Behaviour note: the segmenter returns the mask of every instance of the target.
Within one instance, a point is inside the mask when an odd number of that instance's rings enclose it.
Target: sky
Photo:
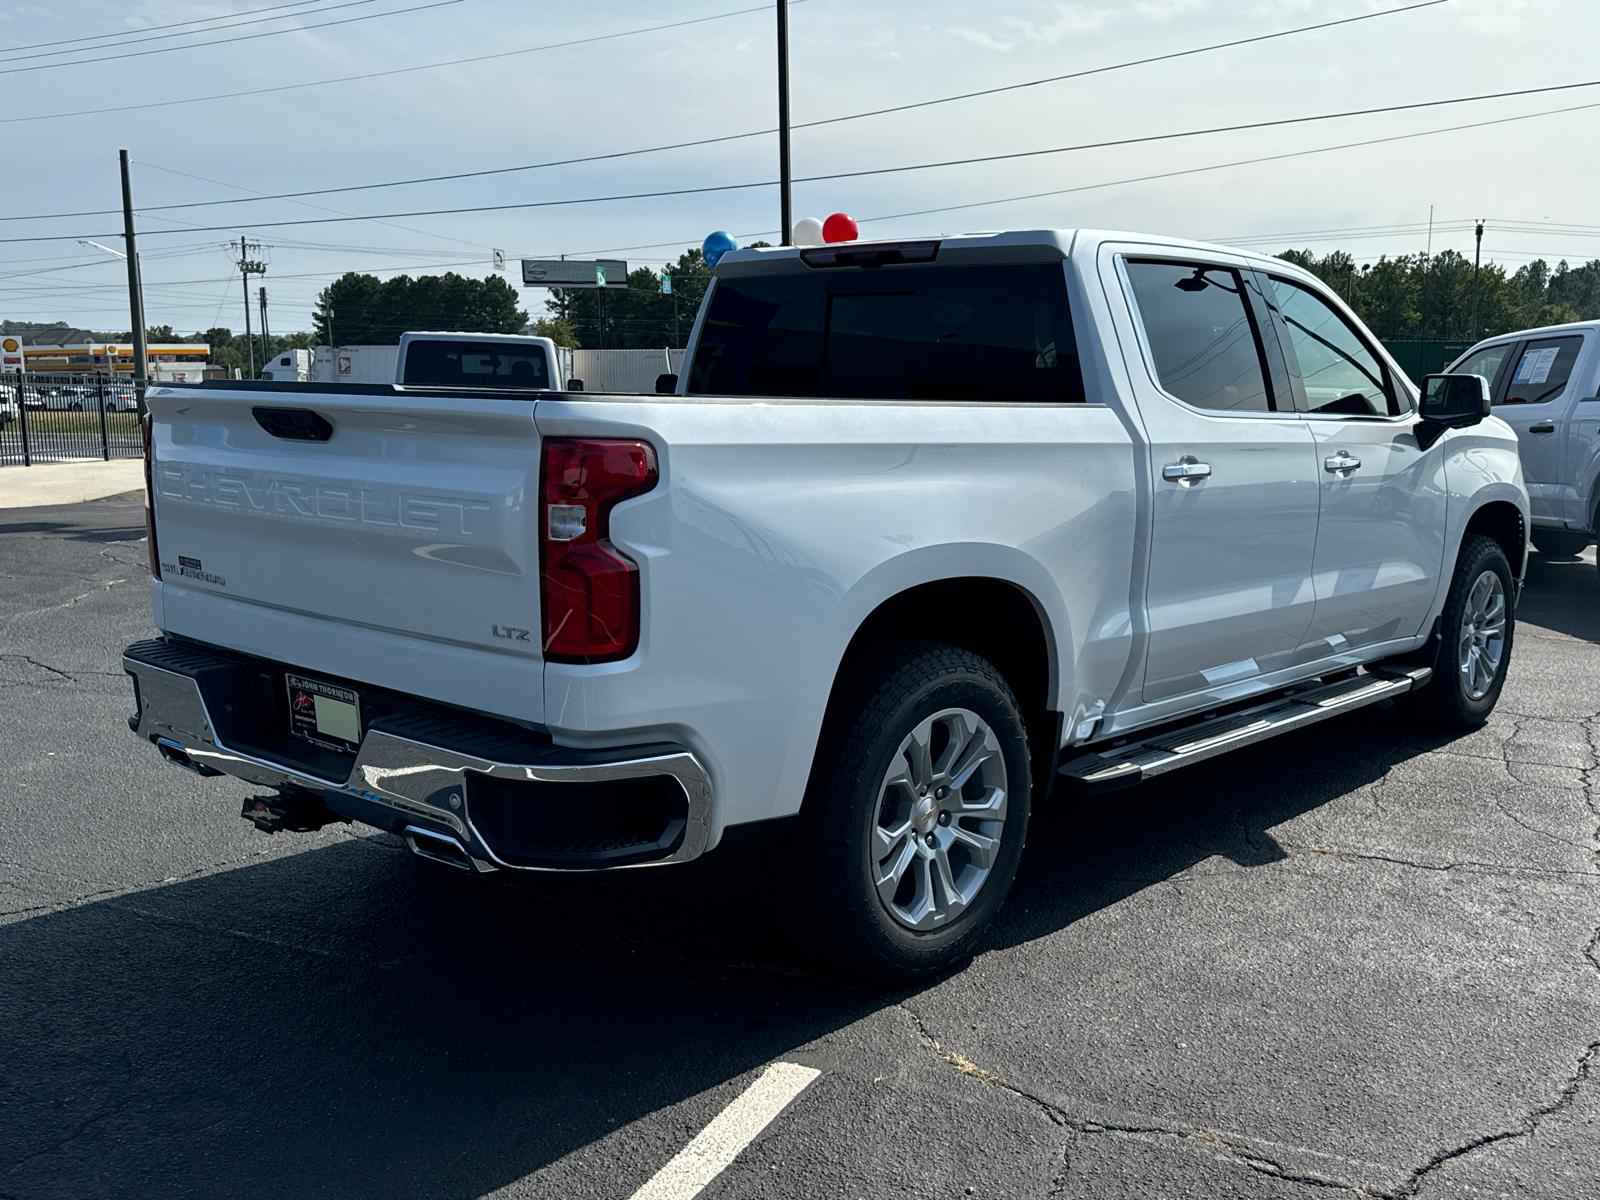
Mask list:
[[[125,266],[79,238],[122,249],[118,149],[128,149],[149,325],[243,328],[238,237],[259,243],[272,332],[309,330],[316,293],[343,272],[492,275],[494,250],[505,252],[507,279],[520,288],[519,258],[603,255],[657,268],[714,230],[777,241],[776,39],[774,7],[745,0],[216,0],[60,0],[0,7],[0,316],[117,331],[129,327]],[[798,180],[1600,80],[1600,6],[1589,0],[1446,0],[1398,13],[1419,0],[1140,0],[1109,4],[982,0],[803,0],[790,6],[791,108],[796,125],[1101,68],[1368,14],[1388,16],[973,98],[794,130],[792,171]],[[1026,228],[1111,228],[1211,240],[1265,251],[1350,249],[1359,262],[1424,251],[1450,249],[1472,255],[1474,220],[1485,219],[1484,257],[1508,266],[1600,257],[1600,163],[1590,151],[1600,127],[1600,86],[1533,95],[794,184],[795,217],[852,213],[866,239]],[[477,177],[225,205],[210,202],[487,171]],[[621,153],[605,160],[507,172],[503,169]],[[755,184],[683,195],[548,203]],[[395,217],[430,210],[492,206],[501,211]],[[522,289],[526,308],[543,316],[545,292]],[[716,144],[656,150],[673,144],[752,133]]]

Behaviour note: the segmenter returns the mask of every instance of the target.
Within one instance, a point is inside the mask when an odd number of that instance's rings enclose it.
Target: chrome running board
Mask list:
[[[1433,672],[1427,667],[1382,668],[1283,694],[1269,701],[1117,745],[1080,755],[1058,768],[1061,776],[1080,793],[1091,794],[1135,786],[1144,780],[1425,686]]]

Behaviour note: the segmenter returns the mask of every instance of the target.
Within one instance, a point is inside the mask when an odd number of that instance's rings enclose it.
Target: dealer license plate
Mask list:
[[[288,695],[291,733],[295,736],[330,749],[353,752],[358,749],[361,739],[359,696],[355,691],[292,674],[285,674]]]

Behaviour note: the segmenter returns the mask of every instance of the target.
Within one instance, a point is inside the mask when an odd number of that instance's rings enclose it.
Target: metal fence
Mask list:
[[[142,456],[142,445],[133,382],[104,375],[27,373],[0,375],[0,466]]]

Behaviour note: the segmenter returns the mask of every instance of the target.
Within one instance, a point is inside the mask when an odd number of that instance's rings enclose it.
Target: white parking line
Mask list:
[[[794,1099],[822,1072],[795,1063],[779,1062],[772,1065],[643,1186],[633,1194],[631,1200],[691,1200],[738,1156],[741,1151]]]

